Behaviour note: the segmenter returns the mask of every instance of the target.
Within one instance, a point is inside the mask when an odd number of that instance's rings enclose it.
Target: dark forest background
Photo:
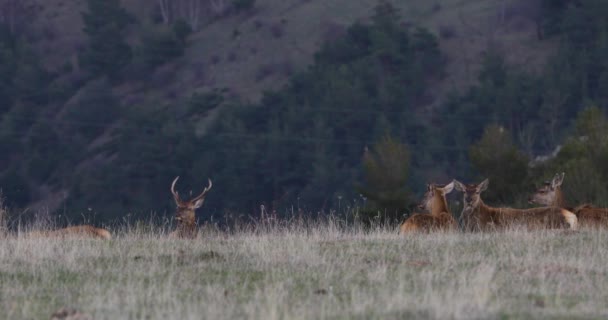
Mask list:
[[[453,1],[418,1],[410,8],[398,1],[360,1],[367,5],[322,6],[323,1],[219,0],[163,0],[146,2],[109,0],[64,1],[0,0],[0,186],[5,204],[13,215],[47,212],[74,220],[108,221],[172,213],[174,205],[168,188],[174,177],[180,175],[178,190],[200,192],[209,177],[215,184],[199,214],[202,220],[221,220],[231,215],[259,216],[262,204],[268,212],[310,214],[348,211],[356,206],[362,214],[400,219],[409,214],[427,182],[476,181],[490,177],[490,187],[483,197],[488,203],[522,206],[533,188],[559,171],[566,171],[565,187],[571,202],[608,203],[608,126],[605,114],[608,103],[608,2],[603,0],[470,1],[458,8]]]

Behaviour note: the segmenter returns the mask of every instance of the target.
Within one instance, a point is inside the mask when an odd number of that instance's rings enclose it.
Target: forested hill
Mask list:
[[[608,95],[608,3],[601,0],[441,0],[434,1],[202,0],[85,0],[0,0],[0,182],[5,204],[13,213],[50,211],[75,219],[118,219],[173,211],[169,187],[174,176],[181,176],[178,188],[199,192],[209,176],[215,182],[200,216],[204,219],[222,219],[229,215],[257,215],[262,204],[269,210],[310,213],[361,207],[363,212],[383,212],[398,218],[405,214],[426,182],[491,177],[489,201],[511,203],[524,198],[532,185],[558,170],[567,170],[573,199],[600,200],[606,195],[606,123],[603,113]],[[559,144],[564,146],[554,159],[532,167],[528,165],[532,156],[552,151]]]

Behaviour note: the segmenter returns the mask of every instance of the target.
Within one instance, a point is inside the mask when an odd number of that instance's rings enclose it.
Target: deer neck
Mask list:
[[[487,205],[480,199],[477,207],[470,211],[464,214],[470,218],[476,217],[477,218],[482,216],[486,216],[493,213],[494,212],[492,211],[496,209]]]
[[[558,207],[565,208],[567,208],[567,205],[560,187],[557,187],[555,191],[555,198],[554,205]]]
[[[188,219],[180,221],[179,221],[177,225],[177,232],[180,237],[192,238],[196,237],[198,231],[196,221],[193,219]]]
[[[469,211],[463,209],[462,216],[463,223],[465,229],[471,231],[476,231],[480,230],[481,226],[480,224],[482,216],[486,216],[489,212],[489,207],[485,205],[480,198],[479,203],[476,207]]]
[[[444,195],[440,192],[435,192],[435,193],[432,200],[431,206],[431,210],[430,214],[433,215],[439,215],[439,214],[444,212],[449,213],[449,209],[448,208],[446,199]]]

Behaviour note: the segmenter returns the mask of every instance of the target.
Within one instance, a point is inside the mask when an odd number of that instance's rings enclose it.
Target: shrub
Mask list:
[[[489,178],[491,187],[484,194],[484,199],[499,201],[503,203],[512,203],[516,195],[521,193],[520,191],[525,188],[524,183],[528,176],[527,166],[528,162],[527,156],[517,148],[513,142],[508,130],[501,126],[497,125],[491,125],[486,128],[482,137],[476,144],[472,145],[469,152],[470,160],[473,165],[482,176],[481,178]]]
[[[144,64],[151,69],[153,69],[174,59],[182,55],[185,47],[185,29],[178,27],[179,30],[171,32],[165,29],[148,32],[143,38],[142,45],[139,49],[139,56]]]
[[[233,0],[232,3],[232,4],[234,8],[237,12],[243,11],[247,11],[252,9],[255,5],[256,0]]]
[[[187,22],[182,19],[178,19],[173,25],[172,30],[174,34],[178,41],[184,45],[188,36],[193,32],[192,27]]]
[[[409,193],[406,187],[406,182],[408,177],[409,165],[409,152],[406,146],[394,140],[389,135],[385,135],[378,143],[374,145],[372,151],[366,149],[363,157],[364,177],[364,184],[358,188],[361,194],[371,201],[371,208],[363,211],[368,213],[361,218],[372,218],[392,222],[400,218],[410,202]]]

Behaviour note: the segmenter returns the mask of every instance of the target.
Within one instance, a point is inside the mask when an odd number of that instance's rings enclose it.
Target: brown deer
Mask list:
[[[88,225],[80,225],[78,226],[72,226],[60,229],[52,230],[36,231],[32,231],[25,233],[24,237],[32,237],[36,238],[41,237],[64,238],[86,238],[107,239],[111,239],[112,237],[111,233],[107,230],[102,228],[98,228]]]
[[[416,232],[447,231],[450,230],[458,230],[458,224],[450,212],[447,205],[446,196],[454,189],[454,181],[444,186],[432,184],[427,184],[427,190],[419,207],[430,212],[430,214],[415,213],[402,223],[400,227],[401,234]]]
[[[479,195],[487,189],[489,183],[488,178],[479,184],[470,184],[466,185],[458,181],[454,181],[456,190],[463,192],[463,218],[466,230],[471,231],[477,231],[498,230],[511,227],[522,226],[529,229],[552,228],[577,229],[578,225],[578,221],[576,215],[570,211],[562,208],[554,207],[545,207],[525,209],[501,208],[491,207],[485,204]]]
[[[565,174],[563,173],[557,173],[551,181],[545,181],[544,185],[537,190],[529,199],[530,203],[548,206],[555,206],[566,209],[573,212],[577,217],[581,227],[592,228],[608,228],[608,208],[598,208],[588,204],[580,205],[574,208],[567,205],[561,187]]]
[[[201,207],[209,190],[212,188],[212,181],[208,178],[208,186],[196,197],[188,201],[181,200],[177,191],[175,191],[175,185],[179,177],[178,175],[174,180],[171,186],[171,193],[173,194],[177,207],[175,215],[175,219],[177,223],[177,227],[175,231],[171,232],[168,236],[179,238],[196,238],[198,231],[195,214],[195,210]]]

